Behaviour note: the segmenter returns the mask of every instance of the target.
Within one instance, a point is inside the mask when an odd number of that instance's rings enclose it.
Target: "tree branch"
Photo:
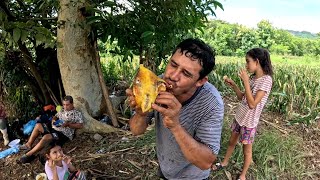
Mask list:
[[[48,17],[46,18],[19,18],[15,20],[20,21],[26,21],[30,20],[39,21],[47,21],[54,20],[58,20],[58,17]]]

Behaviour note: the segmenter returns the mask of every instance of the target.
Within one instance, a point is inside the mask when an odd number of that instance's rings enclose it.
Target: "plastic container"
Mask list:
[[[19,151],[19,147],[17,146],[13,146],[15,147],[12,147],[3,151],[0,152],[0,159],[4,158],[12,154],[14,154],[18,152]]]
[[[60,127],[63,123],[64,125],[64,121],[60,119],[58,119],[52,124],[55,125],[56,127]]]
[[[14,139],[16,140],[12,140],[8,145],[10,147],[12,147],[19,146],[20,140],[21,139]]]

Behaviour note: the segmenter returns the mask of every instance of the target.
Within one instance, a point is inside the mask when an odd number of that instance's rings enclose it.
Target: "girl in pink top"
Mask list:
[[[239,75],[243,83],[244,89],[243,93],[231,78],[224,78],[226,84],[232,88],[235,92],[239,100],[242,100],[238,106],[233,124],[231,125],[232,133],[229,141],[229,145],[225,156],[223,161],[212,166],[212,170],[220,170],[224,167],[228,165],[228,162],[233,152],[238,140],[243,144],[244,160],[243,168],[241,173],[237,179],[241,180],[245,180],[245,176],[252,160],[252,146],[253,142],[260,116],[271,90],[272,84],[272,77],[273,71],[269,53],[267,50],[260,48],[253,48],[247,52],[246,57],[246,70],[244,69],[240,70]],[[253,75],[248,76],[247,71]]]
[[[48,147],[45,155],[47,159],[46,163],[45,164],[45,171],[47,176],[49,180],[84,180],[86,179],[84,174],[73,166],[71,162],[71,158],[68,156],[64,155],[63,151],[61,147],[58,143],[54,142],[51,142]]]

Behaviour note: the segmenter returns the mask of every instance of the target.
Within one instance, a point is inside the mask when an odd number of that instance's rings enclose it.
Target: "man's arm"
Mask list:
[[[77,112],[73,118],[74,118],[73,121],[74,122],[66,122],[62,124],[62,127],[67,127],[75,129],[79,129],[83,128],[83,117],[80,111],[75,111]]]
[[[215,161],[217,156],[213,154],[211,149],[207,146],[197,141],[188,133],[186,131],[181,125],[179,125],[174,128],[170,129],[174,136],[181,149],[181,150],[188,161],[193,164],[199,168],[203,170],[209,169],[214,161]]]
[[[166,92],[160,92],[155,102],[161,104],[165,106],[160,106],[156,104],[152,104],[153,109],[159,112],[163,115],[163,122],[164,126],[170,129],[180,147],[180,148],[184,155],[187,160],[199,168],[204,170],[209,169],[216,158],[211,149],[207,146],[199,142],[192,137],[180,124],[179,118],[180,112],[182,106],[180,102],[170,93]]]
[[[71,123],[67,122],[63,124],[62,127],[67,127],[75,129],[79,129],[83,128],[83,123]]]
[[[130,128],[131,131],[133,135],[139,135],[144,133],[145,132],[148,125],[146,119],[147,116],[145,115],[141,115],[136,113],[130,120],[129,122]]]
[[[143,134],[148,126],[147,119],[146,120],[147,116],[148,113],[143,113],[141,109],[142,108],[137,107],[136,104],[135,99],[131,88],[126,90],[126,94],[127,96],[129,101],[129,105],[131,108],[135,108],[135,115],[131,117],[130,121],[129,119],[130,131],[131,131],[133,135],[138,135]]]

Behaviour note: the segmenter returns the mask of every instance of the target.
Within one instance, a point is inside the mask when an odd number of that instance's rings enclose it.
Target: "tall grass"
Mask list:
[[[303,57],[281,56],[271,56],[274,68],[273,85],[271,94],[267,106],[272,111],[281,113],[286,115],[286,119],[291,123],[303,122],[307,124],[313,123],[319,112],[320,108],[320,61],[319,57]],[[101,62],[105,80],[108,86],[112,87],[116,86],[118,81],[124,81],[131,83],[139,65],[139,61],[137,57],[134,57],[133,60],[128,60],[123,62],[121,56],[113,56],[109,54],[104,54]],[[231,78],[243,89],[241,80],[238,76],[238,71],[246,66],[244,58],[234,57],[226,57],[218,56],[217,58],[216,69],[209,76],[209,81],[213,83],[223,94],[229,94],[233,91],[225,85],[222,78],[225,74]],[[163,71],[163,64],[159,70],[159,71]]]
[[[247,179],[255,179],[259,180],[270,179],[303,179],[304,177],[305,168],[303,162],[300,158],[301,152],[299,151],[301,144],[299,143],[301,138],[294,136],[284,136],[277,131],[270,130],[266,131],[262,129],[257,132],[253,146],[253,163],[250,167],[249,174],[247,175]],[[232,174],[239,174],[241,171],[243,163],[243,154],[242,145],[238,144],[229,162],[229,164],[225,169]],[[232,118],[230,116],[226,116],[222,133],[222,140],[221,149],[218,157],[222,161],[224,155],[228,146],[229,138],[231,134],[230,126]],[[223,171],[221,172],[212,172],[211,175],[212,179],[228,179]]]
[[[274,83],[268,106],[270,110],[279,112],[289,116],[295,114],[301,115],[300,118],[305,117],[304,122],[312,122],[311,114],[308,117],[308,111],[319,109],[319,68],[313,68],[308,65],[308,59],[295,59],[293,58],[281,64],[279,57],[275,57],[274,66]],[[301,179],[305,178],[303,160],[299,158],[300,138],[295,136],[284,136],[275,131],[270,130],[266,131],[258,131],[253,148],[253,159],[254,163],[249,170],[248,179]],[[215,70],[210,74],[209,79],[224,95],[235,95],[223,82],[223,76],[226,75],[232,78],[243,89],[241,81],[237,74],[240,68],[243,68],[245,64],[244,58],[230,57],[217,57],[217,65]],[[112,58],[107,56],[102,63],[104,67],[105,77],[107,82],[112,83],[116,79],[122,79],[131,82],[138,66],[138,60],[122,62],[120,58]],[[122,148],[131,147],[142,148],[148,152],[146,155],[150,158],[155,158],[156,154],[155,149],[155,138],[154,129],[137,139],[130,139],[130,143],[119,143],[116,148]],[[233,175],[239,173],[242,167],[243,161],[243,157],[242,146],[238,145],[231,159],[230,163],[226,170],[231,172]],[[226,114],[225,121],[223,129],[221,149],[219,157],[221,159],[225,153],[230,135],[230,124],[231,118],[230,114]],[[219,172],[213,172],[210,177],[213,179],[227,179],[223,171]]]
[[[101,58],[101,66],[104,77],[106,83],[109,87],[113,87],[116,86],[119,81],[125,81],[131,83],[135,75],[139,65],[139,61],[137,57],[136,57],[131,60],[123,61],[121,56],[112,56],[112,55],[108,53],[109,54],[104,54]]]

